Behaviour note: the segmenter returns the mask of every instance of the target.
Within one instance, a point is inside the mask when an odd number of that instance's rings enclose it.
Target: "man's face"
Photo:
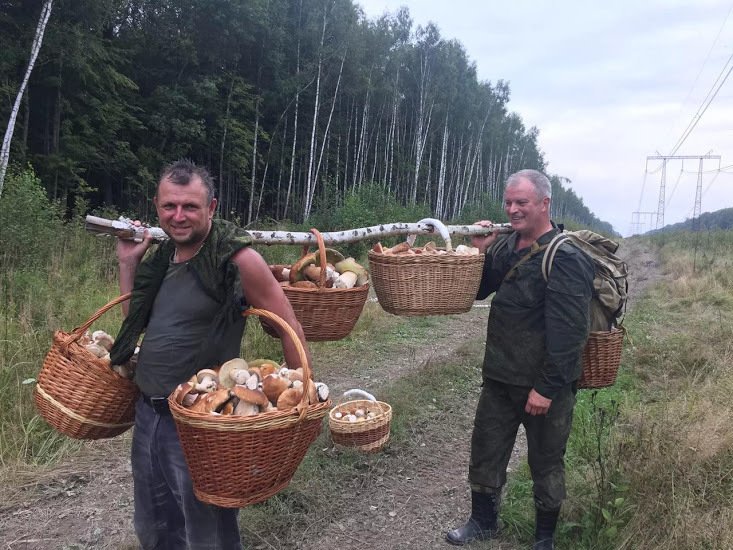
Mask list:
[[[505,199],[504,206],[512,227],[521,234],[531,235],[546,224],[548,219],[549,198],[539,199],[532,182],[522,177],[517,184],[507,187],[505,191]]]
[[[165,178],[159,184],[156,197],[154,201],[158,214],[161,227],[176,245],[189,246],[202,242],[208,234],[212,217],[216,206],[216,198],[207,207],[207,189],[199,177],[194,175],[187,185],[178,185]]]

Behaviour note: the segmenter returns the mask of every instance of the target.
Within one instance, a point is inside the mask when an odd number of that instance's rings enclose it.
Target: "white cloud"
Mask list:
[[[730,9],[729,3],[718,0],[695,1],[694,10],[685,0],[645,2],[624,0],[599,6],[593,3],[563,0],[550,3],[526,0],[504,3],[467,0],[440,2],[432,0],[358,0],[370,18],[407,5],[416,25],[435,21],[443,37],[461,40],[470,58],[476,62],[479,78],[496,82],[499,78],[510,82],[511,96],[510,108],[521,115],[526,125],[540,128],[539,144],[549,165],[549,171],[572,179],[572,188],[598,217],[610,222],[622,233],[628,232],[632,211],[657,211],[660,174],[645,175],[646,155],[669,152],[696,112],[732,52],[733,14],[723,27],[715,47],[710,49]],[[723,165],[733,164],[733,158],[724,155],[733,149],[733,96],[730,79],[677,154],[723,154]],[[703,198],[703,212],[733,206],[733,178],[723,173],[713,181],[714,174],[703,174],[703,189],[710,185]],[[665,213],[667,223],[682,221],[693,209],[697,175],[684,173]],[[678,178],[682,162],[669,162],[667,174],[668,195]],[[706,161],[705,170],[718,167],[711,161]],[[689,160],[684,170],[698,170]]]

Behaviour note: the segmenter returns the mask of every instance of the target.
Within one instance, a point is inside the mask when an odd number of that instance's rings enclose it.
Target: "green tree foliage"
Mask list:
[[[501,202],[505,177],[520,168],[547,168],[538,143],[539,129],[526,127],[519,115],[508,110],[510,91],[507,82],[479,81],[475,65],[460,42],[442,37],[437,26],[414,27],[407,8],[369,20],[353,0],[76,0],[57,0],[18,121],[10,159],[18,165],[31,162],[49,195],[70,213],[81,196],[93,207],[105,205],[152,219],[151,199],[161,166],[184,155],[209,167],[217,182],[221,216],[244,221],[285,218],[304,223],[324,200],[339,207],[368,182],[377,182],[401,204],[419,205],[436,217],[455,220],[479,203]],[[42,0],[6,0],[0,8],[0,119],[7,119],[23,70]],[[564,216],[592,226],[600,224],[576,196],[560,186],[558,206]]]
[[[8,173],[0,206],[0,260],[4,270],[12,268],[21,269],[37,268],[46,266],[56,241],[55,236],[61,231],[63,223],[58,208],[48,199],[40,181],[28,170],[17,174],[12,171]]]

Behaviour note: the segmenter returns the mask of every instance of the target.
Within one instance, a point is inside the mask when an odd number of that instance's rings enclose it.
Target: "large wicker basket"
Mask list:
[[[233,416],[194,412],[181,406],[170,396],[168,400],[191,475],[195,494],[199,500],[219,506],[238,508],[264,501],[287,487],[295,471],[304,457],[310,445],[320,433],[323,419],[331,405],[331,401],[309,405],[307,401],[307,392],[303,392],[303,398],[299,405],[290,411],[272,411],[250,416]],[[302,344],[291,327],[275,314],[261,309],[248,309],[243,316],[258,315],[267,318],[269,322],[281,326],[294,341],[304,369],[304,379],[309,381],[310,371]]]
[[[478,291],[482,274],[485,256],[481,254],[475,255],[460,255],[453,253],[450,238],[446,228],[437,220],[421,220],[434,224],[444,238],[446,254],[392,255],[369,251],[368,256],[371,278],[380,306],[389,313],[404,316],[419,316],[457,314],[470,311]],[[411,236],[407,241],[412,243],[415,236]]]
[[[329,413],[329,425],[332,442],[338,446],[355,448],[370,453],[380,451],[389,439],[392,414],[392,409],[389,404],[376,400],[372,395],[360,390],[348,390]],[[357,422],[353,422],[335,417],[336,413],[348,414],[351,409],[369,408],[378,410],[378,414],[373,418]],[[354,394],[360,394],[366,398],[364,399],[341,402],[343,398]]]
[[[578,389],[592,389],[608,387],[615,383],[621,358],[623,338],[626,333],[626,328],[622,326],[608,331],[591,331],[588,341],[583,351],[582,373],[578,383]]]
[[[296,317],[302,328],[307,341],[333,341],[343,339],[352,331],[362,311],[369,292],[369,283],[361,286],[348,289],[326,288],[326,258],[325,247],[321,234],[315,229],[311,229],[317,240],[318,245],[321,271],[317,289],[286,286],[283,290],[293,309]],[[278,337],[278,333],[261,318],[263,328],[268,335]],[[309,247],[305,246],[303,250],[303,256],[307,255]]]
[[[38,377],[34,395],[35,404],[40,414],[54,429],[67,436],[78,439],[100,439],[113,437],[127,431],[134,424],[135,404],[139,395],[139,388],[133,383],[124,378],[111,369],[109,362],[98,358],[78,343],[91,324],[112,307],[129,298],[131,294],[125,294],[112,301],[97,311],[86,323],[69,333],[58,331],[53,335],[53,343],[45,359]]]

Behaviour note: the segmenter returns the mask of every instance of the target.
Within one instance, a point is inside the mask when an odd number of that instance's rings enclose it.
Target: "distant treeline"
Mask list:
[[[733,208],[727,208],[712,212],[708,212],[702,213],[698,219],[688,219],[683,222],[667,225],[660,229],[647,232],[650,234],[679,231],[682,230],[709,230],[718,229],[722,230],[733,229]]]
[[[337,203],[366,182],[375,182],[407,205],[424,204],[439,219],[458,219],[468,204],[487,199],[500,203],[507,174],[522,168],[546,169],[536,127],[526,128],[520,116],[508,110],[509,83],[479,81],[475,65],[459,41],[442,38],[436,25],[414,26],[406,8],[370,21],[351,0],[138,0],[57,0],[16,125],[11,160],[21,166],[31,163],[50,196],[72,210],[77,196],[89,200],[92,206],[108,205],[146,217],[152,215],[150,198],[161,166],[184,155],[208,166],[217,180],[221,216],[248,223],[263,218],[307,220],[319,202]],[[7,120],[24,71],[42,0],[10,0],[0,3],[0,120]],[[597,219],[560,177],[555,176],[552,214],[611,232],[611,226]]]

